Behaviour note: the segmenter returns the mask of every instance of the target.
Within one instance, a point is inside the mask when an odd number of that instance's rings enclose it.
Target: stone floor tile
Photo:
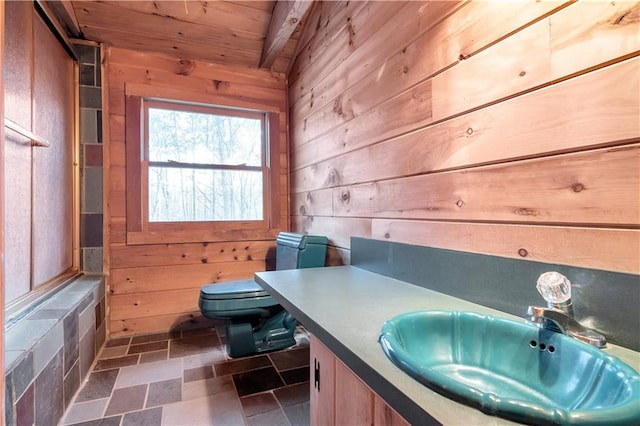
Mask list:
[[[267,367],[242,373],[234,374],[233,378],[236,389],[240,397],[255,393],[262,392],[284,386],[284,383],[274,367]]]
[[[286,384],[290,385],[303,382],[308,382],[310,379],[310,375],[309,366],[299,368],[290,370],[288,370],[279,372]]]
[[[196,399],[220,393],[223,393],[231,391],[235,392],[235,388],[231,376],[223,376],[210,379],[195,381],[183,384],[182,393],[182,400]]]
[[[247,418],[247,426],[291,426],[289,421],[282,409],[278,408],[278,409],[264,413],[256,415],[252,417]]]
[[[221,337],[225,335],[224,325],[215,328],[181,333],[180,338],[168,339],[178,334],[161,334],[111,340],[100,354],[97,370],[92,372],[61,425],[79,424],[83,426],[154,425],[162,424],[179,426],[188,425],[241,425],[246,423],[263,425],[278,424],[309,425],[309,398],[308,367],[299,365],[308,360],[308,340],[282,352],[289,352],[282,355],[278,352],[236,359],[228,358]],[[132,342],[141,349],[152,349],[157,342],[169,342],[167,349],[139,353],[127,359],[127,352]],[[150,408],[144,409],[123,391],[131,387],[144,389],[142,404]],[[101,418],[106,410],[120,411],[131,406],[140,407],[111,417]],[[99,369],[126,363],[139,356],[139,364],[104,370]],[[115,409],[119,398],[120,404],[128,407]],[[297,342],[302,333],[296,330]]]
[[[183,372],[181,360],[172,360],[149,363],[132,366],[124,367],[120,369],[120,374],[115,384],[115,388],[119,388],[171,379],[182,377]]]
[[[105,398],[110,396],[119,373],[119,369],[115,369],[111,370],[107,370],[90,373],[88,380],[82,388],[76,397],[75,403],[98,399]]]
[[[138,354],[134,355],[131,355],[114,358],[105,359],[101,359],[97,361],[94,367],[94,371],[106,370],[128,366],[132,365],[136,365],[138,363],[139,355]]]
[[[119,426],[121,422],[122,416],[118,415],[119,416],[114,416],[106,418],[93,420],[85,422],[76,423],[71,426]]]
[[[244,358],[221,362],[214,365],[216,376],[219,376],[244,372],[265,367],[272,366],[270,359],[265,355]]]
[[[278,371],[287,370],[300,367],[309,366],[310,354],[309,347],[303,347],[299,348],[295,348],[283,351],[270,353],[269,356],[274,364]]]
[[[159,426],[162,422],[162,415],[163,411],[162,407],[157,407],[153,408],[144,410],[125,414],[122,420],[122,426]]]
[[[246,418],[278,409],[281,408],[272,392],[266,392],[243,397],[240,400]]]
[[[118,338],[109,340],[105,345],[105,348],[110,348],[120,346],[125,346],[129,345],[131,338],[129,337],[125,337],[123,338]]]
[[[102,398],[86,402],[72,404],[62,421],[63,426],[102,418],[104,412],[109,399],[110,398]]]
[[[194,381],[199,380],[203,380],[213,378],[214,374],[212,366],[204,366],[202,367],[198,367],[184,370],[184,381],[185,383]]]
[[[140,364],[147,363],[151,362],[164,361],[168,359],[168,350],[169,349],[165,350],[150,352],[141,353],[139,362]]]
[[[125,388],[115,389],[104,414],[107,416],[143,409],[147,391],[147,385],[145,384],[138,385]]]
[[[146,352],[151,352],[155,351],[164,350],[168,348],[169,341],[165,340],[164,341],[152,342],[133,345],[135,344],[130,345],[127,354],[136,354]]]
[[[176,402],[182,400],[182,378],[177,378],[158,382],[150,383],[148,393],[146,405],[147,408],[159,406],[170,403]]]
[[[204,353],[214,349],[220,346],[218,339],[205,336],[196,336],[179,339],[176,339],[169,341],[169,358],[175,358]]]
[[[223,348],[215,348],[210,351],[200,354],[188,356],[182,358],[183,362],[183,366],[185,370],[187,369],[199,367],[204,366],[212,366],[217,363],[223,362],[227,360]]]
[[[310,386],[308,382],[298,384],[279,388],[273,391],[275,396],[279,402],[283,407],[299,404],[309,400],[310,396]]]
[[[283,409],[289,421],[292,426],[310,426],[310,405],[309,401],[303,403],[284,407]]]
[[[230,391],[202,398],[189,400],[163,406],[163,425],[177,426],[180,425],[243,425],[245,424],[240,403],[238,398],[234,391]]]
[[[128,346],[116,346],[118,347],[107,348],[105,347],[101,352],[98,357],[100,359],[106,359],[118,357],[122,357],[127,355],[127,352]]]
[[[181,335],[179,331],[172,331],[168,332],[135,336],[131,338],[131,345],[168,340],[172,339],[179,338]]]

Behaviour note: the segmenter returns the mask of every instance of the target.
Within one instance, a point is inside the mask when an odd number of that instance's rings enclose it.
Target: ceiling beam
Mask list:
[[[81,37],[81,31],[77,20],[76,15],[70,0],[56,0],[54,1],[46,1],[46,3],[51,9],[54,14],[58,19],[70,37],[79,38]]]
[[[299,23],[313,2],[312,0],[277,0],[275,4],[271,20],[263,48],[259,66],[266,68],[270,68],[283,49]]]

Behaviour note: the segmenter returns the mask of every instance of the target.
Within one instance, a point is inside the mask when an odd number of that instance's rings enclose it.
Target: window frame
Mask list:
[[[279,151],[279,113],[231,105],[209,104],[182,99],[132,94],[126,94],[125,107],[126,185],[126,218],[127,244],[144,244],[223,241],[249,239],[270,239],[276,236],[280,224]],[[148,157],[148,130],[145,124],[147,108],[159,105],[174,107],[169,109],[199,112],[219,112],[223,114],[255,118],[260,116],[263,121],[263,155],[261,167],[263,179],[263,220],[163,222],[150,222],[148,212],[148,171],[150,164]]]

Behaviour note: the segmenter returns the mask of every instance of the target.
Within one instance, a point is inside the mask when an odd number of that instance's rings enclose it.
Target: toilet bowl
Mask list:
[[[253,279],[205,285],[201,289],[199,303],[201,313],[207,318],[226,320],[227,352],[233,358],[286,348],[295,344],[294,333],[297,321]],[[325,262],[327,241],[327,237],[305,235],[292,233],[280,233],[277,238],[276,269],[281,270],[324,266]]]

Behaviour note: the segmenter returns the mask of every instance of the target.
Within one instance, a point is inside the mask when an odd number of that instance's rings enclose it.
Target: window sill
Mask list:
[[[127,232],[127,245],[166,244],[208,242],[217,242],[247,240],[275,240],[280,230],[278,229],[245,229],[225,230],[211,229],[206,231],[200,230],[182,230],[155,232],[151,231],[131,232]]]

